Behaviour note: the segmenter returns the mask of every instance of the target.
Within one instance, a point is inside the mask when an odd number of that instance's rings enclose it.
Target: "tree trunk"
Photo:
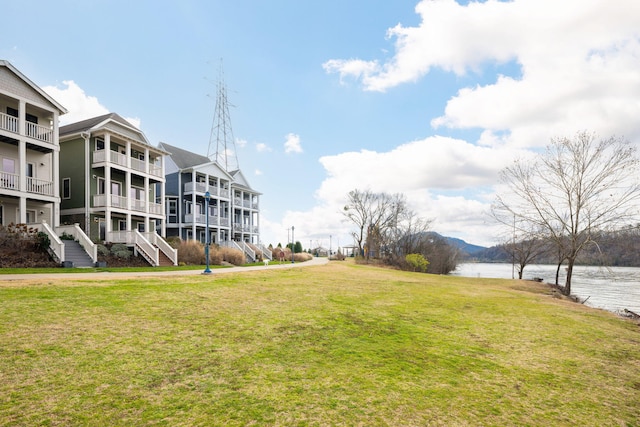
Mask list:
[[[566,297],[571,295],[571,283],[573,267],[575,262],[575,258],[568,258],[567,261],[567,274],[564,288],[563,289],[563,293]]]
[[[562,265],[562,262],[560,262],[557,266],[555,278],[555,285],[558,286],[559,286],[559,272]]]

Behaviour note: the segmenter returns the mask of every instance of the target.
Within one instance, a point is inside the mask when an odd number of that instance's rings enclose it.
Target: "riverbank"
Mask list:
[[[576,266],[573,271],[572,282],[572,293],[587,305],[595,308],[599,308],[618,313],[623,313],[625,309],[640,313],[640,268],[634,267],[612,267]],[[511,264],[505,263],[461,263],[452,275],[466,277],[505,278],[517,277],[517,273]],[[542,278],[545,283],[555,283],[556,266],[536,264],[525,267],[523,278],[527,279]],[[559,284],[563,283],[565,279],[564,270],[561,268]]]

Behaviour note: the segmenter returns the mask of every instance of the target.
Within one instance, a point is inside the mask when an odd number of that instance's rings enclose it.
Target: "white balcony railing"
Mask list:
[[[131,168],[137,171],[144,172],[145,172],[145,162],[136,158],[131,158]]]
[[[144,200],[132,199],[131,200],[131,210],[142,212],[146,212],[146,203]]]
[[[149,174],[150,174],[154,176],[162,177],[163,176],[162,171],[162,167],[154,164],[149,164]]]
[[[25,122],[25,130],[26,136],[48,143],[53,143],[53,129],[30,122]],[[0,129],[9,131],[15,133],[19,133],[19,118],[4,113],[0,113]]]
[[[18,118],[9,115],[4,113],[0,113],[0,129],[6,130],[11,132],[18,133],[19,129],[18,122]]]
[[[205,226],[207,219],[205,214],[195,214],[197,215],[189,214],[185,214],[185,223],[193,223],[195,219],[195,224]],[[227,225],[223,223],[225,219],[218,216],[210,215],[208,219],[210,226]]]
[[[0,172],[0,188],[4,189],[17,190],[19,189],[19,175],[4,172]]]
[[[152,214],[162,215],[163,213],[163,209],[162,204],[154,203],[149,203],[149,213]]]
[[[51,143],[53,142],[53,130],[49,128],[35,124],[30,122],[26,122],[26,132],[27,136],[37,139],[44,142]]]
[[[110,195],[110,203],[106,203],[108,202],[106,195],[102,194],[98,195],[94,195],[93,200],[93,207],[106,207],[127,208],[127,198],[122,196],[114,195]]]
[[[27,188],[27,192],[32,193],[49,196],[53,196],[54,192],[53,181],[47,181],[29,177],[27,177],[27,183],[26,181]]]

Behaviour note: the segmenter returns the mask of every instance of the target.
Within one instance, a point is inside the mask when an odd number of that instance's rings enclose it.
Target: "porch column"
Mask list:
[[[111,169],[109,165],[109,160],[107,162],[105,165],[105,194],[104,192],[105,198],[105,240],[109,242],[109,233],[113,231],[112,229],[111,216],[111,180]],[[105,150],[108,150],[107,146],[108,134],[105,137]],[[107,154],[107,160],[109,159],[108,151],[104,154]]]
[[[60,182],[59,175],[59,146],[56,146],[53,151],[53,157],[52,155],[53,163],[52,167],[53,171],[53,182],[54,196],[57,200],[53,204],[52,215],[54,217],[49,219],[49,223],[56,227],[60,226],[60,191],[58,183]],[[84,184],[88,186],[88,183]]]
[[[196,221],[197,217],[196,195],[197,194],[196,189],[196,173],[194,169],[192,172],[192,189],[191,202],[192,221],[191,225],[192,231],[192,236],[193,240],[198,240],[197,236]]]

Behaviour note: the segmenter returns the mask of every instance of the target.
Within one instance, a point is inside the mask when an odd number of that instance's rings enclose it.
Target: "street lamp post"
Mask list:
[[[291,262],[294,263],[295,244],[294,235],[294,226],[291,227],[292,237],[292,245],[291,247],[292,251],[292,255]]]
[[[207,191],[204,196],[205,198],[206,225],[206,243],[205,247],[206,267],[203,274],[211,274],[211,271],[209,267],[209,248],[210,244],[209,221],[209,203],[211,195],[209,191]]]

